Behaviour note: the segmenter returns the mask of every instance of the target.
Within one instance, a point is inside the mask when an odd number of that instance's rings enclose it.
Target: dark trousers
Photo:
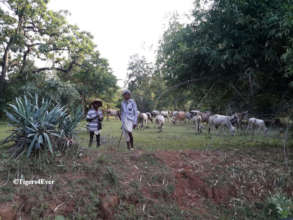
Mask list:
[[[94,135],[95,135],[93,131],[92,132],[91,130],[90,135],[89,147],[91,147],[93,142]],[[100,134],[98,135],[96,135],[96,146],[99,147],[100,145]]]

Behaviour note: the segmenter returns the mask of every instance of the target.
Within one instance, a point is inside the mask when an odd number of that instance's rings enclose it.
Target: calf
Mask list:
[[[162,132],[163,125],[165,124],[165,117],[162,115],[157,115],[155,119],[155,122],[158,127],[160,133],[161,132]]]
[[[253,130],[263,130],[264,133],[266,133],[268,129],[267,128],[265,124],[264,120],[255,118],[249,118],[248,123],[247,131],[248,129]]]

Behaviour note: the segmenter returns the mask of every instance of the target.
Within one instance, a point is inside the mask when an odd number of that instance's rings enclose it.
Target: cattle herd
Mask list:
[[[217,131],[223,131],[225,130],[233,135],[234,135],[237,130],[244,130],[248,132],[262,132],[266,134],[268,130],[267,126],[269,121],[252,117],[248,117],[248,112],[237,112],[231,115],[213,114],[209,111],[203,112],[196,110],[192,110],[187,112],[183,111],[163,111],[153,110],[155,111],[145,113],[139,112],[138,117],[138,129],[143,129],[147,127],[149,123],[154,123],[161,133],[165,124],[168,123],[175,125],[181,123],[189,124],[193,124],[195,129],[195,133],[202,133],[204,128],[206,127],[209,133]],[[111,116],[118,117],[118,110],[107,110],[107,116]],[[270,121],[270,124],[280,124],[279,119],[278,120]]]

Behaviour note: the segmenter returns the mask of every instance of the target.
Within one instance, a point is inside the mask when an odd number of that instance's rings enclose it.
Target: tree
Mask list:
[[[115,76],[114,76],[110,67],[107,60],[103,58],[101,58],[99,52],[96,51],[86,56],[83,61],[80,65],[75,67],[70,73],[65,74],[60,72],[59,77],[64,81],[73,83],[78,91],[83,103],[84,107],[86,108],[88,101],[91,97],[99,97],[107,102],[111,102],[114,96],[117,91],[117,85],[116,87],[117,80]]]
[[[2,55],[0,61],[1,65],[0,78],[0,91],[2,104],[3,104],[7,87],[7,81],[11,73],[18,73],[20,77],[24,80],[29,72],[36,74],[42,72],[55,71],[65,73],[70,72],[74,66],[79,65],[87,54],[91,52],[95,46],[92,41],[92,37],[89,33],[80,31],[78,27],[68,24],[65,17],[66,12],[55,12],[47,9],[48,0],[7,0],[0,3],[0,21],[1,25],[0,40],[0,51]]]
[[[153,72],[154,70],[152,64],[148,62],[147,61],[145,57],[141,57],[137,54],[130,57],[130,60],[128,65],[127,80],[128,89],[132,91],[132,94],[137,103],[139,110],[143,112],[151,111],[152,109],[153,98],[152,95],[153,93],[151,89],[152,78]]]
[[[290,65],[292,46],[292,25],[288,18],[292,18],[292,6],[291,1],[263,0],[258,1],[250,0],[246,1],[232,0],[217,0],[208,2],[209,8],[202,7],[202,1],[196,1],[195,8],[193,13],[194,21],[188,25],[181,25],[177,21],[173,21],[163,37],[157,59],[158,65],[169,85],[172,85],[189,80],[202,79],[199,83],[193,83],[196,91],[195,100],[208,90],[210,95],[205,100],[210,99],[209,107],[219,111],[224,111],[230,108],[237,110],[242,109],[247,109],[254,113],[265,114],[275,113],[281,110],[277,108],[292,99],[293,91],[289,85],[292,80]],[[181,87],[186,90],[191,88],[188,83]]]

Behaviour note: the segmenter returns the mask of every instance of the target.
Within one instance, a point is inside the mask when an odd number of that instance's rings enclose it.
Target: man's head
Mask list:
[[[93,108],[97,110],[98,108],[102,106],[102,102],[98,100],[94,100],[96,101],[93,101],[91,105],[92,105]]]
[[[123,91],[122,95],[124,99],[125,100],[129,100],[131,97],[131,92],[127,89]]]

